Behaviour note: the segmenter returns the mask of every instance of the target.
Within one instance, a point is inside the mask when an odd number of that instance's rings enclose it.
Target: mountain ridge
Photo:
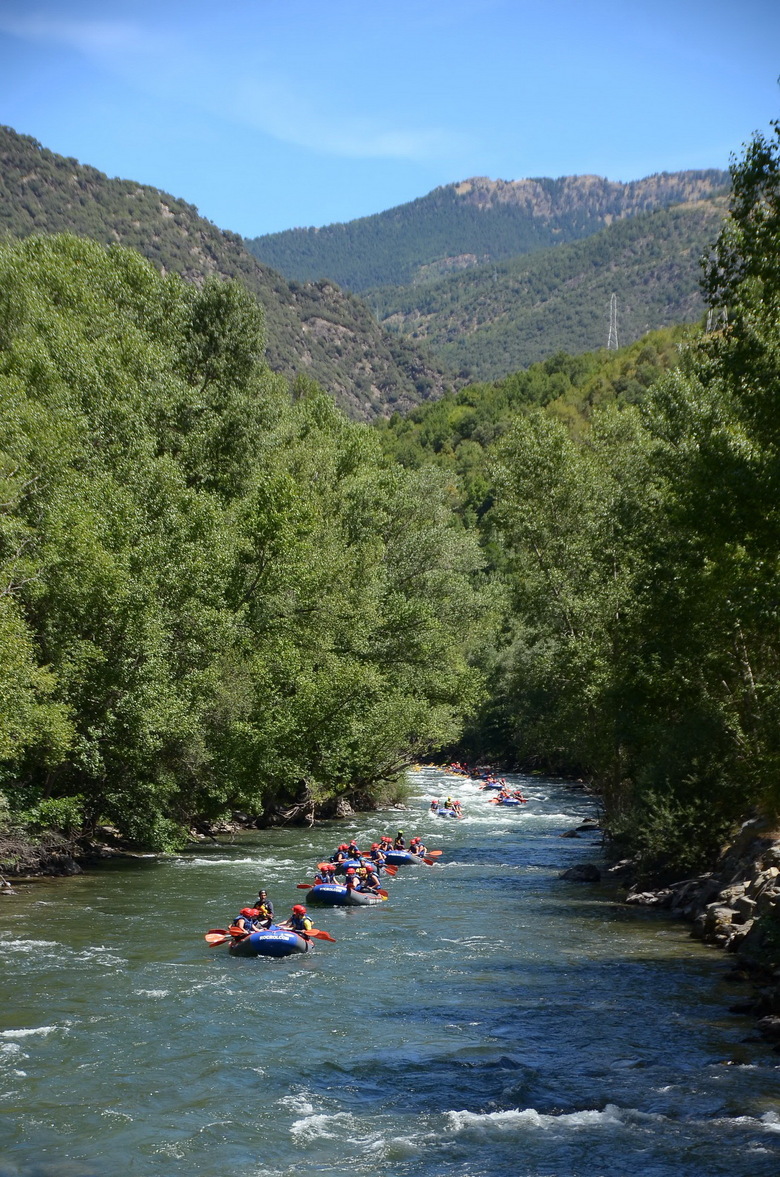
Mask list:
[[[119,243],[136,249],[161,269],[174,271],[192,282],[213,275],[240,281],[258,298],[266,314],[266,355],[270,367],[293,381],[300,375],[309,376],[327,390],[350,417],[366,420],[419,403],[428,396],[440,395],[446,384],[446,376],[406,341],[381,329],[363,302],[330,282],[291,283],[247,252],[240,235],[220,229],[201,215],[194,206],[159,189],[130,180],[112,179],[93,167],[50,151],[33,138],[0,126],[0,233],[23,238],[33,233],[71,232],[107,244]]]
[[[413,286],[438,278],[444,271],[504,260],[556,244],[580,240],[618,220],[663,207],[709,197],[728,185],[728,173],[715,168],[672,173],[664,172],[625,183],[593,175],[525,179],[510,181],[474,177],[436,188],[425,196],[370,216],[316,228],[293,229],[246,240],[247,248],[258,258],[296,281],[327,277],[355,293],[382,286]]]
[[[700,259],[716,235],[728,207],[725,195],[625,217],[589,237],[443,277],[424,286],[384,288],[364,293],[380,322],[430,350],[441,363],[458,371],[461,379],[496,380],[560,351],[578,354],[606,345],[611,294],[617,294],[621,343],[630,344],[649,331],[693,321],[703,313]]]

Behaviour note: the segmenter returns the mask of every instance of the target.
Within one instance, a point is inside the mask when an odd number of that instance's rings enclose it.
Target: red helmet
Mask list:
[[[348,867],[346,871],[347,876],[348,875],[354,875],[355,873],[355,868],[353,867]]]
[[[240,914],[243,916],[251,918],[254,918],[258,916],[259,912],[256,908],[242,908]]]
[[[301,904],[297,904],[292,907],[293,914],[300,915],[306,915],[306,907]]]
[[[341,850],[347,850],[349,846],[345,843],[340,845],[338,849]]]
[[[371,849],[378,849],[380,844],[376,842],[371,844]]]

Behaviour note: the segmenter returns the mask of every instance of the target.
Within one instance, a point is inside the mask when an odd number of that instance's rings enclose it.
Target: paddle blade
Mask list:
[[[338,942],[330,934],[325,931],[314,929],[310,929],[307,933],[310,937],[335,943]]]
[[[298,889],[305,889],[310,890],[315,884],[313,883],[301,883],[296,885]]]
[[[430,857],[438,857],[442,855],[444,851],[440,850],[428,850],[426,854]]]
[[[205,934],[204,938],[209,945],[213,947],[222,944],[232,938],[227,934],[219,934],[215,932],[209,932]]]
[[[384,865],[383,870],[392,877],[396,875],[399,868],[396,866],[388,865]]]

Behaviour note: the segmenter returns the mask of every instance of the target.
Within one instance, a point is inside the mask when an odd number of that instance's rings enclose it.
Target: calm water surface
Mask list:
[[[294,884],[310,879],[312,865],[353,833],[363,842],[398,828],[398,814],[374,814],[313,829],[261,832],[186,855],[115,866],[72,880],[52,880],[22,888],[0,906],[0,1177],[293,1177],[388,1174],[421,1177],[776,1177],[780,1172],[780,1058],[760,1043],[745,1043],[751,1024],[724,1011],[741,993],[722,979],[730,961],[691,941],[684,926],[616,906],[602,888],[559,882],[562,867],[599,857],[596,836],[562,841],[558,835],[592,810],[592,802],[559,782],[517,777],[532,801],[519,811],[490,806],[477,788],[429,768],[414,775],[417,792],[400,824],[445,851],[439,865],[400,869],[381,908],[318,911],[315,921],[338,941],[286,960],[236,959],[203,943],[203,931],[222,926],[265,885],[282,916],[301,895]],[[428,800],[449,790],[462,797],[467,815],[461,823],[428,816]]]

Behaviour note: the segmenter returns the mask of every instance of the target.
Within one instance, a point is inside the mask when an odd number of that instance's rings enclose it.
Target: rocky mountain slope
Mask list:
[[[248,240],[246,244],[256,257],[298,281],[328,278],[355,292],[382,286],[407,286],[433,281],[449,273],[507,259],[558,244],[581,240],[618,221],[641,213],[709,197],[729,184],[728,173],[712,169],[659,174],[626,184],[594,176],[571,176],[555,179],[491,180],[483,176],[440,187],[419,199],[372,216],[319,228],[294,229]]]
[[[333,282],[290,283],[250,254],[238,235],[220,230],[186,202],[154,188],[125,180],[111,179],[99,171],[44,149],[36,140],[0,126],[0,233],[23,237],[33,233],[70,232],[109,244],[116,242],[136,249],[165,271],[174,271],[195,282],[213,274],[242,281],[261,301],[266,315],[267,355],[270,367],[292,379],[303,373],[325,388],[351,417],[366,420],[408,408],[443,391],[445,376],[407,341],[380,328],[362,301],[341,291]]]

